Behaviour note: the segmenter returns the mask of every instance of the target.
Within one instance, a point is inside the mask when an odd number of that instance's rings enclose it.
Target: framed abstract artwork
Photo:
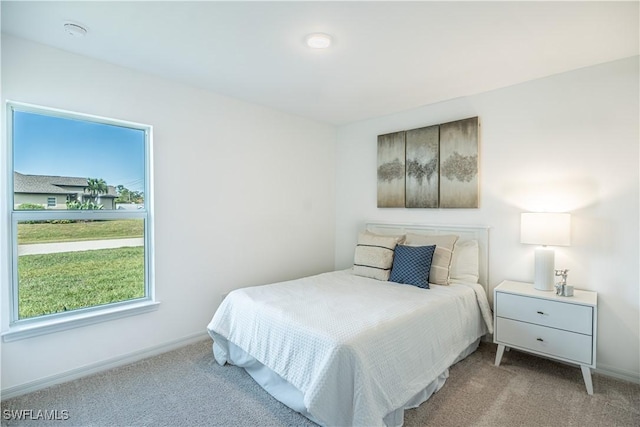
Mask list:
[[[479,204],[479,123],[478,116],[466,119],[404,131],[396,132],[378,136],[378,207],[435,208],[477,208]]]
[[[405,131],[384,135],[378,136],[378,166],[377,170],[378,190],[378,207],[405,207]]]
[[[475,208],[479,207],[478,144],[478,117],[456,121],[440,125],[440,208]]]
[[[437,208],[439,191],[439,127],[437,125],[406,131],[406,161],[405,208]]]

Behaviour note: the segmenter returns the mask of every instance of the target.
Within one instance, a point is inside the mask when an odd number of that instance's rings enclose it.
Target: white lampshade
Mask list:
[[[521,243],[548,246],[570,246],[570,213],[521,213]]]
[[[566,213],[521,213],[521,243],[528,244],[542,245],[543,247],[536,248],[535,257],[534,287],[539,290],[548,291],[554,290],[554,282],[555,254],[553,249],[545,247],[548,245],[553,246],[570,246],[570,214]]]

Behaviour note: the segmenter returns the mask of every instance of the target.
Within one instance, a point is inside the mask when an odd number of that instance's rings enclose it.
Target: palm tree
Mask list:
[[[108,191],[108,185],[103,179],[99,178],[87,178],[87,186],[84,190],[90,194],[95,204],[98,204],[99,194],[106,194]]]

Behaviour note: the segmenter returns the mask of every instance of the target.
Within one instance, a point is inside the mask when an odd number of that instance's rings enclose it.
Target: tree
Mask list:
[[[99,204],[99,195],[108,193],[108,185],[102,178],[87,178],[87,186],[83,189],[91,195],[91,200],[85,200],[81,203],[75,200],[67,202],[67,208],[73,210],[77,209],[90,210],[98,210],[103,209],[103,205]]]
[[[118,197],[114,202],[123,203],[133,203],[140,204],[144,203],[144,192],[133,191],[128,189],[122,185],[116,186],[116,190]]]
[[[135,191],[131,191],[131,201],[138,204],[143,204],[144,202],[144,194],[143,192]]]
[[[87,178],[87,186],[84,190],[90,194],[93,201],[95,205],[98,205],[99,194],[106,194],[108,191],[108,185],[103,179],[99,178]]]

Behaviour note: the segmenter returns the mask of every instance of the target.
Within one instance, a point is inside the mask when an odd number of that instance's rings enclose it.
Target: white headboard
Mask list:
[[[409,233],[427,235],[439,235],[454,234],[459,236],[459,241],[473,240],[477,240],[479,248],[479,282],[488,294],[489,290],[489,264],[488,260],[489,248],[489,226],[451,225],[434,225],[414,223],[401,223],[370,221],[365,222],[365,229],[373,233],[387,235],[391,234],[396,235]]]

